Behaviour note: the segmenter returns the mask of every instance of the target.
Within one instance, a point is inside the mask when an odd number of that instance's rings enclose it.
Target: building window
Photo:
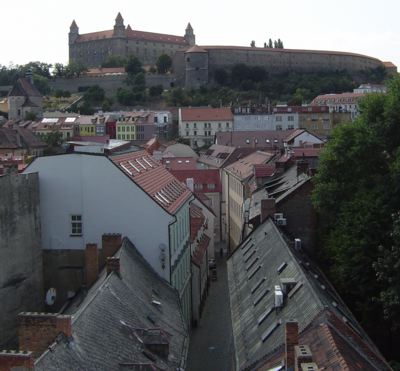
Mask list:
[[[186,131],[186,136],[189,136],[189,131]]]
[[[281,131],[282,129],[282,125],[276,125],[275,130],[277,131]]]
[[[282,120],[282,116],[276,116],[275,119],[277,122],[281,122]]]
[[[288,121],[294,121],[294,116],[288,116]]]
[[[211,190],[215,189],[215,184],[207,184],[207,188]]]
[[[226,126],[226,128],[229,128],[229,123],[227,121]]]
[[[218,123],[218,128],[221,128],[221,123]]]
[[[186,128],[189,128],[189,124],[187,122],[186,124]]]
[[[81,236],[82,234],[82,215],[71,215],[71,235],[74,236]]]
[[[197,123],[194,123],[194,128],[197,128]]]
[[[203,185],[201,184],[195,184],[194,186],[195,190],[202,190],[203,189]]]
[[[194,136],[197,136],[197,131],[195,129],[194,134]]]

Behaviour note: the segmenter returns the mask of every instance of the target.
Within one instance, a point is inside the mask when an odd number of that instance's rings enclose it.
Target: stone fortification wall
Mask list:
[[[124,82],[127,76],[125,75],[108,75],[110,76],[90,77],[84,76],[72,79],[57,79],[49,83],[50,88],[54,90],[60,89],[69,91],[72,93],[76,93],[84,90],[84,89],[94,85],[98,85],[105,90],[107,95],[114,95],[120,87],[124,87]],[[146,79],[146,85],[149,87],[157,85],[162,85],[166,89],[170,87],[171,83],[175,81],[175,75],[166,75],[151,74],[145,75]]]
[[[0,176],[0,303],[0,345],[12,344],[16,334],[16,315],[22,311],[42,311],[44,304],[42,266],[41,234],[39,206],[39,185],[37,173],[23,175],[19,174]]]
[[[281,49],[283,50],[261,48],[241,47],[206,47],[202,47],[207,50],[209,54],[209,65],[210,71],[219,67],[230,67],[238,63],[242,63],[253,66],[257,65],[264,66],[270,73],[275,73],[290,71],[332,71],[345,69],[350,72],[354,72],[378,67],[383,65],[381,61],[375,58],[356,54],[339,52],[299,50]]]

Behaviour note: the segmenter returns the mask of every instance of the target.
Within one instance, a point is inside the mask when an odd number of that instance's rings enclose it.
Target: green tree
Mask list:
[[[92,85],[94,86],[90,86],[88,90],[87,89],[83,96],[84,101],[90,105],[93,105],[100,104],[104,101],[105,97],[105,90],[97,85]]]
[[[221,85],[225,85],[228,82],[229,76],[228,72],[223,68],[217,68],[214,72],[214,79],[217,83]]]
[[[269,38],[268,44],[268,48],[273,48],[273,43],[271,38]]]
[[[149,95],[152,97],[160,97],[164,90],[162,85],[154,85],[156,86],[151,86],[149,89]]]
[[[48,79],[45,77],[41,75],[38,75],[34,74],[33,77],[33,82],[35,86],[40,92],[42,95],[46,95],[50,92],[50,88],[48,83]]]
[[[119,88],[116,95],[118,103],[125,106],[130,106],[134,105],[134,95],[132,91],[128,89],[124,88]]]
[[[139,73],[144,72],[142,66],[142,64],[138,58],[133,55],[130,55],[128,58],[127,63],[126,61],[125,69],[128,74],[135,75]]]
[[[161,54],[157,60],[156,64],[158,73],[163,74],[167,73],[171,68],[172,66],[172,60],[170,56],[166,54]]]
[[[105,68],[120,67],[125,67],[127,61],[124,57],[117,55],[109,55],[106,60],[102,63],[101,67]]]
[[[252,40],[250,45],[251,47],[255,47],[256,45],[254,40]]]

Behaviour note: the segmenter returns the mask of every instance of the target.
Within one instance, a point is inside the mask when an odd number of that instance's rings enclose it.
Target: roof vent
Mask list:
[[[297,238],[295,238],[294,243],[295,249],[298,251],[300,251],[302,246],[302,242],[301,239]]]
[[[274,304],[275,308],[279,308],[283,307],[283,291],[282,293],[281,288],[279,285],[275,285],[274,296]]]
[[[282,292],[286,295],[294,288],[297,282],[294,278],[282,278],[280,279]]]

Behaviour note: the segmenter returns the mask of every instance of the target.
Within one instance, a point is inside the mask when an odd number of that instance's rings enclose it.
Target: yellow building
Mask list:
[[[273,158],[274,154],[260,151],[257,151],[233,163],[222,170],[222,196],[225,207],[226,218],[225,222],[227,224],[225,228],[226,234],[225,238],[228,243],[229,252],[233,252],[240,243],[242,239],[242,234],[245,222],[243,205],[246,199],[250,197],[251,191],[251,182],[254,172],[254,165],[267,163]]]

